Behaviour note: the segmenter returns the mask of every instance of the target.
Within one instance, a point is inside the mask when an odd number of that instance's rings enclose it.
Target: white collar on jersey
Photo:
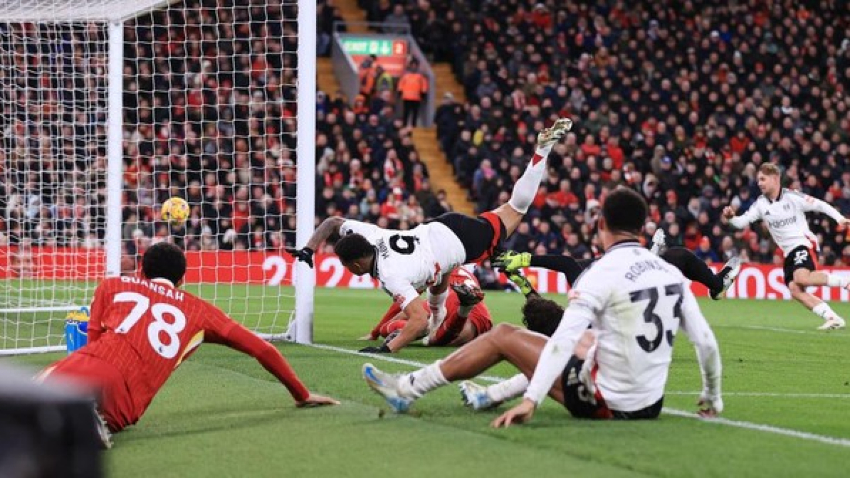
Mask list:
[[[169,280],[164,278],[154,278],[156,279],[151,279],[151,282],[159,283],[168,285],[173,288],[176,288],[174,284]]]
[[[632,247],[642,247],[638,239],[626,239],[617,242],[605,251],[605,254],[613,250],[621,248]]]

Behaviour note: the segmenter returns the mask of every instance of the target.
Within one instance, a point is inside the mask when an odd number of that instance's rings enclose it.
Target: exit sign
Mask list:
[[[367,36],[346,36],[341,38],[342,49],[349,55],[374,55],[379,57],[407,55],[407,41],[400,39],[393,39],[379,38]]]

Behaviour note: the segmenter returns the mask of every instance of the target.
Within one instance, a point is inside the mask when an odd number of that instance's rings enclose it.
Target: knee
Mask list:
[[[801,296],[804,292],[803,288],[795,282],[793,280],[789,285],[789,289],[793,298],[799,300]]]
[[[500,323],[493,328],[489,334],[493,339],[503,339],[508,338],[514,335],[520,327],[512,324],[504,323]]]

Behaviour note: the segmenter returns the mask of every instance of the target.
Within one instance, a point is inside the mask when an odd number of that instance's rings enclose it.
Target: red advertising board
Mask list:
[[[291,257],[287,253],[235,251],[190,251],[186,253],[189,268],[186,277],[187,283],[234,283],[274,285],[287,285],[292,283],[294,270]],[[103,277],[105,272],[105,257],[102,250],[86,250],[55,248],[33,248],[25,255],[15,248],[0,248],[0,280],[24,276],[33,278],[71,280],[95,280]],[[784,283],[781,266],[745,264],[737,280],[728,293],[729,297],[764,299],[790,299],[790,293]],[[355,277],[344,268],[336,256],[320,255],[315,260],[317,285],[324,287],[341,287],[367,289],[377,288],[377,282],[369,276]],[[543,269],[531,268],[526,271],[532,282],[540,292],[566,293],[568,288],[564,275]],[[838,288],[814,287],[809,290],[815,295],[826,300],[850,301],[850,291]],[[835,274],[850,276],[850,268],[823,268]],[[697,296],[707,296],[707,291],[702,285],[695,284],[691,287]]]

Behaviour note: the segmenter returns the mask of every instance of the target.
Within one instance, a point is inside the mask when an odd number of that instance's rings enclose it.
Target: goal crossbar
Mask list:
[[[22,22],[45,23],[87,21],[102,22],[121,22],[134,17],[143,12],[177,2],[178,0],[51,0],[21,0],[17,2],[6,2],[0,3],[0,21],[7,22]]]

